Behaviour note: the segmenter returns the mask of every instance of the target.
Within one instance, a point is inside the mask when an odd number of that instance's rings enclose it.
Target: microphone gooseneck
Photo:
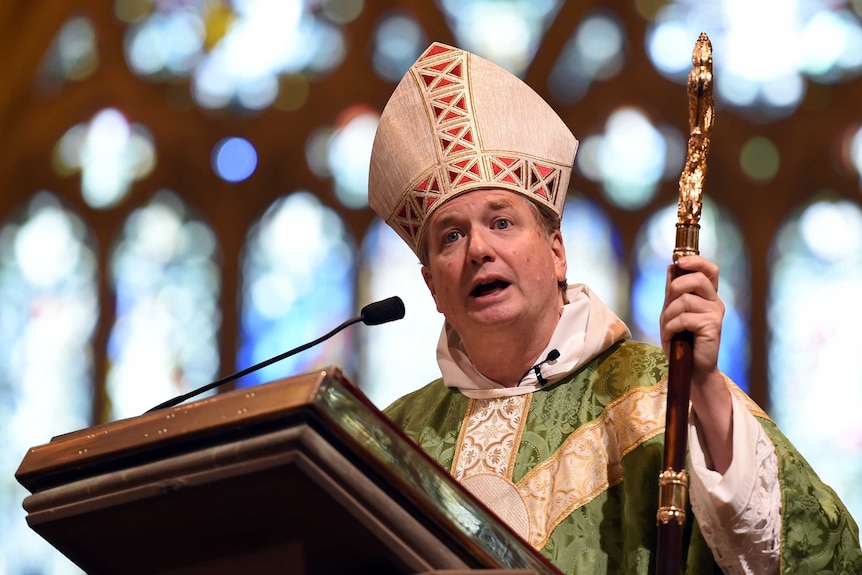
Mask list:
[[[366,325],[377,325],[401,319],[405,316],[405,308],[402,300],[397,295],[383,300],[369,304],[362,308],[359,315],[344,322],[326,334],[310,342],[237,372],[156,405],[144,413],[148,413],[175,406],[189,399],[235,380],[241,377],[306,350],[328,339],[349,326],[362,321]]]

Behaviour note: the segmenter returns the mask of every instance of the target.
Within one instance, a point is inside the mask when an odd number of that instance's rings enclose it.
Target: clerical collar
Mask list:
[[[569,285],[567,291],[568,303],[563,306],[560,320],[546,348],[536,359],[534,364],[543,363],[540,367],[541,383],[532,368],[516,387],[504,386],[484,376],[477,370],[464,350],[460,337],[448,323],[444,324],[437,348],[437,359],[445,384],[449,387],[456,388],[470,398],[483,399],[514,396],[533,392],[552,385],[568,374],[582,366],[617,342],[631,337],[631,333],[625,324],[584,284]],[[559,357],[552,361],[544,361],[552,350],[559,351]]]

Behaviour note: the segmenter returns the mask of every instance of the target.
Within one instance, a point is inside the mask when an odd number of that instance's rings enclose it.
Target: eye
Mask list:
[[[447,244],[452,243],[456,241],[461,237],[461,233],[453,230],[446,233],[444,237],[444,243]]]
[[[495,229],[498,229],[502,230],[507,229],[510,227],[511,223],[509,220],[505,219],[499,219],[495,221],[493,225]]]

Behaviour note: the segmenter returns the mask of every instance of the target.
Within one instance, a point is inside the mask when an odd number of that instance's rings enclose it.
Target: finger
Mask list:
[[[662,327],[662,341],[668,341],[673,338],[676,334],[686,331],[692,332],[696,338],[703,336],[712,337],[712,334],[719,333],[720,329],[720,323],[717,312],[702,313],[686,312],[668,320]]]
[[[666,273],[665,296],[664,305],[665,307],[669,301],[670,287],[675,275],[675,268],[673,264],[672,264],[667,266]]]
[[[662,313],[669,319],[677,316],[683,313],[709,313],[719,307],[720,299],[709,299],[691,291],[688,291],[669,301]]]
[[[700,313],[686,312],[668,319],[661,327],[661,336],[662,344],[671,340],[676,335],[683,332],[688,331],[694,334],[695,340],[705,339],[717,341],[721,333],[721,310],[715,310],[707,313]]]
[[[667,304],[686,294],[694,294],[705,299],[712,301],[718,299],[717,290],[712,280],[704,274],[699,272],[685,274],[678,277],[673,280],[668,287],[665,300]]]
[[[662,319],[671,319],[683,313],[722,313],[725,307],[723,301],[717,297],[711,299],[701,296],[700,294],[688,291],[669,301],[662,311]]]
[[[681,269],[692,272],[699,272],[704,274],[710,281],[715,289],[718,290],[720,270],[719,266],[713,262],[699,255],[688,255],[680,257],[676,263]]]

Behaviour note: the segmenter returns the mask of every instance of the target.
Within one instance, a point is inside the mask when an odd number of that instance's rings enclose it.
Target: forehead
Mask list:
[[[439,222],[465,215],[470,212],[495,211],[508,209],[515,210],[529,210],[529,200],[521,195],[507,190],[497,189],[482,189],[463,193],[447,201],[432,214],[429,223],[432,227]]]

